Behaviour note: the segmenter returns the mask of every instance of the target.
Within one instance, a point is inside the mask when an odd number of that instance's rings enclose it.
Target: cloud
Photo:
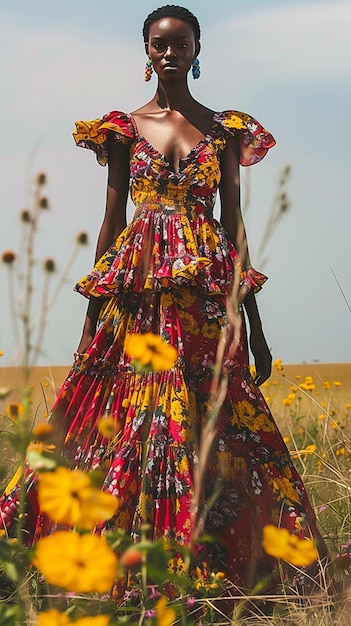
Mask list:
[[[347,2],[327,2],[329,3],[299,4],[260,11],[229,20],[215,27],[212,37],[214,47],[220,36],[222,62],[228,70],[232,69],[234,75],[238,68],[240,73],[251,74],[252,81],[259,83],[276,80],[287,82],[326,81],[347,78],[351,75],[350,35],[351,29],[351,4]]]

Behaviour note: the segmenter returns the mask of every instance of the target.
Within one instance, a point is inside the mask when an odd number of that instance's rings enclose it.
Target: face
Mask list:
[[[149,40],[145,45],[146,52],[151,60],[155,71],[161,79],[168,80],[176,80],[186,75],[190,69],[193,61],[199,52],[200,48],[199,42],[195,42],[195,36],[192,28],[188,23],[173,17],[167,17],[154,22],[150,27],[149,36]]]

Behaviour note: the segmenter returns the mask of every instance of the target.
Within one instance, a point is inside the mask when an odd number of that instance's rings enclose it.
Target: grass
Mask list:
[[[285,592],[281,596],[260,597],[259,593],[253,597],[244,597],[236,612],[232,623],[256,626],[272,625],[279,626],[329,626],[334,625],[347,626],[351,624],[351,583],[351,485],[350,481],[351,465],[351,388],[348,382],[351,366],[335,367],[335,373],[330,365],[327,379],[325,366],[305,365],[300,368],[284,365],[277,359],[271,377],[261,388],[282,433],[299,472],[303,479],[316,513],[320,528],[334,562],[335,570],[334,580],[336,592],[331,596],[325,590],[304,599]],[[46,400],[55,393],[54,376],[46,377],[34,382],[33,393],[42,398],[38,415],[39,421],[46,416]],[[216,598],[204,597],[201,604],[206,608],[207,617],[203,624],[229,624],[229,620],[221,616]],[[2,481],[4,485],[16,465],[16,456],[10,445],[2,448],[2,465],[6,467]],[[0,397],[0,430],[12,431],[11,423],[4,415],[10,399],[15,400],[16,394]],[[193,623],[189,607],[187,622],[179,620],[174,623]],[[0,386],[6,387],[5,380],[0,380]],[[31,594],[34,588],[31,584]]]

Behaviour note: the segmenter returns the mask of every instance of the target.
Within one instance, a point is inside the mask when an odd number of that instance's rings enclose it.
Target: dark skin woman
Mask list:
[[[100,468],[104,475],[103,490],[119,498],[119,506],[112,518],[101,524],[107,530],[120,528],[138,539],[142,525],[148,523],[153,539],[161,538],[194,548],[192,570],[208,581],[211,572],[222,572],[228,581],[228,592],[250,592],[262,581],[274,590],[282,573],[293,587],[307,592],[306,581],[313,581],[320,571],[315,552],[308,574],[277,564],[276,553],[262,548],[265,529],[273,535],[281,529],[302,540],[313,538],[317,541],[320,557],[327,555],[304,486],[258,386],[271,375],[271,355],[265,340],[255,298],[266,277],[251,267],[240,205],[239,166],[257,164],[276,143],[270,133],[250,115],[233,110],[216,112],[193,99],[188,86],[188,76],[199,77],[200,28],[196,17],[185,8],[169,4],[148,15],[143,31],[147,59],[145,77],[155,72],[158,84],[153,99],[132,113],[113,111],[98,119],[77,122],[74,137],[78,146],[93,150],[101,165],[109,164],[106,209],[97,244],[94,270],[78,282],[75,289],[89,299],[88,310],[75,360],[53,407],[52,422],[69,465],[85,470]],[[34,478],[28,474],[32,513],[28,537],[51,533],[53,522],[37,513]],[[255,359],[256,381],[250,374],[243,307],[250,325],[250,346]],[[11,528],[14,514],[5,496],[0,507],[7,529]],[[126,205],[129,192],[136,209],[132,221],[126,226]],[[213,426],[205,462],[202,436],[209,422]],[[238,294],[231,310],[227,301],[239,275]],[[221,203],[220,223],[212,216],[218,190]],[[101,426],[107,420],[113,435],[104,434]],[[202,529],[212,542],[201,543]],[[199,465],[205,469],[201,480],[197,481]],[[18,498],[17,486],[10,497]],[[221,348],[223,358],[215,360]],[[216,420],[207,420],[215,412]]]
[[[177,171],[180,159],[184,158],[197,143],[207,135],[215,112],[195,100],[189,91],[188,76],[193,60],[200,52],[200,42],[195,39],[194,30],[188,23],[174,17],[165,17],[151,24],[148,40],[145,44],[145,50],[151,62],[158,79],[156,92],[151,101],[133,112],[140,136],[146,137],[153,146],[162,154],[166,156],[173,169]],[[129,181],[129,168],[128,149],[120,144],[115,144],[109,155],[109,165],[106,210],[97,245],[96,260],[100,258],[126,226],[126,205]],[[221,222],[238,251],[244,258],[244,266],[249,266],[246,235],[240,205],[240,179],[237,141],[234,137],[229,140],[221,158],[221,181],[219,190],[221,201]],[[256,382],[259,386],[270,376],[272,358],[263,331],[254,293],[244,285],[239,294],[239,302],[243,301],[250,325],[250,346],[255,360]],[[97,321],[101,305],[101,299],[94,299],[90,301],[81,339],[76,354],[84,353],[95,335]]]

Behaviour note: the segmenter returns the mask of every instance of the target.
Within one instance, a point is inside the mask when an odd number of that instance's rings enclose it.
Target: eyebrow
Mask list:
[[[177,40],[184,40],[184,39],[188,40],[192,39],[188,36],[186,35],[182,35],[174,38]],[[155,35],[151,37],[151,40],[157,39],[158,40],[163,40],[168,39],[168,37],[164,37],[156,35]]]

